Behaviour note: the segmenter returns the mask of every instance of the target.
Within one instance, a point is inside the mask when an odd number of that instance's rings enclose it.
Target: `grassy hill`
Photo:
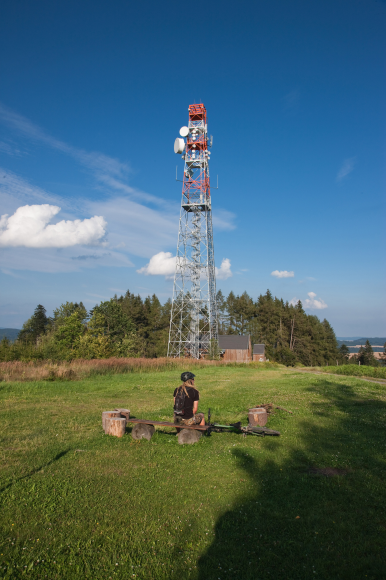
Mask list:
[[[353,340],[337,340],[338,344],[339,347],[344,344],[349,347],[354,347],[357,345],[364,345],[367,339],[370,343],[372,345],[379,345],[383,346],[386,341],[386,337],[375,337],[373,338],[361,338]]]
[[[53,578],[60,579],[211,580],[271,578],[277,580],[321,578],[325,580],[383,578],[386,562],[384,425],[386,417],[385,386],[354,378],[307,374],[288,369],[271,369],[240,365],[232,367],[207,367],[195,370],[201,397],[199,411],[212,410],[212,417],[220,423],[247,422],[247,409],[252,405],[272,402],[294,413],[276,409],[267,426],[282,432],[279,438],[246,437],[218,432],[192,446],[178,446],[174,430],[160,427],[150,442],[132,440],[129,426],[122,440],[104,435],[101,425],[101,411],[122,407],[131,408],[132,415],[157,420],[171,419],[172,391],[179,382],[178,370],[99,376],[77,381],[1,382],[0,395],[1,446],[2,450],[0,493],[0,561],[2,578]]]
[[[20,329],[6,328],[0,328],[0,340],[1,340],[5,337],[9,339],[11,342],[15,341],[20,331]]]

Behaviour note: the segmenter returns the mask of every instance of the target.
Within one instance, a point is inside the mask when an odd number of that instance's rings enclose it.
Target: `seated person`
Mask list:
[[[176,424],[189,426],[192,425],[205,425],[204,413],[197,413],[199,397],[199,391],[195,388],[194,383],[195,374],[188,372],[183,372],[181,375],[182,385],[175,389],[174,394],[174,423]]]

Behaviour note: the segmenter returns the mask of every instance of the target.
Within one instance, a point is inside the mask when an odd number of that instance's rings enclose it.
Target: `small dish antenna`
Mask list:
[[[174,152],[177,154],[182,154],[185,148],[185,144],[184,140],[180,138],[176,138],[175,142],[174,143]]]
[[[187,137],[187,136],[189,133],[189,128],[185,126],[181,127],[181,128],[179,132],[182,138],[183,137]]]

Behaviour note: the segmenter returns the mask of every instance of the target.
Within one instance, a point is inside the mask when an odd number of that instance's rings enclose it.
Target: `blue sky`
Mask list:
[[[49,314],[64,301],[83,301],[88,309],[117,293],[157,294],[163,302],[172,294],[171,276],[148,273],[147,264],[175,256],[181,186],[175,179],[176,164],[182,176],[182,160],[172,150],[180,127],[188,122],[188,104],[203,101],[207,109],[209,130],[214,137],[211,161],[212,186],[219,175],[219,189],[213,191],[215,259],[220,272],[217,286],[225,293],[247,291],[254,299],[268,289],[285,300],[301,299],[310,313],[329,320],[339,336],[385,336],[385,92],[386,2],[382,0],[265,0],[253,2],[117,2],[97,1],[37,2],[9,1],[2,2],[0,44],[0,215],[1,294],[0,326],[20,328],[39,302],[45,306]]]

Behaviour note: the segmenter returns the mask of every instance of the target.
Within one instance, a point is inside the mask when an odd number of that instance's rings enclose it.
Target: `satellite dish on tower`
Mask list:
[[[189,128],[185,126],[181,127],[181,128],[179,132],[182,138],[183,137],[187,137],[187,136],[189,133]]]
[[[185,148],[185,144],[184,140],[180,138],[176,138],[175,142],[174,143],[174,152],[177,154],[182,154]]]

